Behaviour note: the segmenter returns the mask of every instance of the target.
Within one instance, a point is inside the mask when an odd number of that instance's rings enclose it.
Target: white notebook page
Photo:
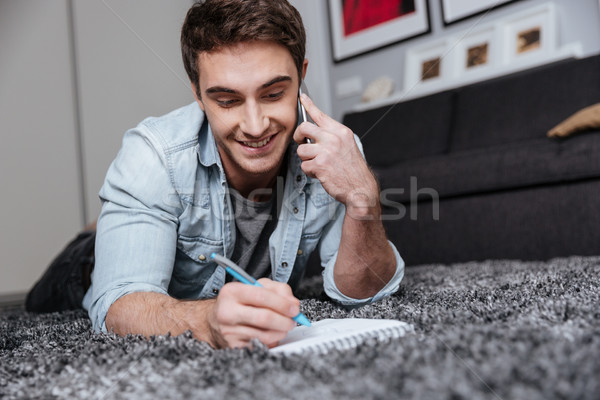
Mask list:
[[[355,347],[371,337],[383,340],[400,337],[409,332],[414,332],[413,326],[402,321],[386,319],[371,319],[347,318],[345,319],[326,319],[312,323],[312,327],[299,326],[290,331],[277,347],[271,349],[270,352],[291,353],[299,353],[307,351],[319,353],[324,353],[333,348],[344,349]]]

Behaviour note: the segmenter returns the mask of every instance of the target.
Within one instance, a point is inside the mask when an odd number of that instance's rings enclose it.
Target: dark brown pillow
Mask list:
[[[577,132],[589,129],[600,128],[600,103],[593,105],[585,108],[577,112],[556,126],[547,133],[547,137],[565,137]]]

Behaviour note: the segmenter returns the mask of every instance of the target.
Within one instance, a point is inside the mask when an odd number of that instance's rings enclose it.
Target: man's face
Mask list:
[[[286,150],[296,126],[297,116],[298,73],[290,53],[286,48],[276,43],[255,41],[242,43],[209,52],[199,53],[199,87],[202,98],[197,101],[209,120],[224,167],[229,179],[255,178],[263,174],[266,178],[274,176],[280,167]]]

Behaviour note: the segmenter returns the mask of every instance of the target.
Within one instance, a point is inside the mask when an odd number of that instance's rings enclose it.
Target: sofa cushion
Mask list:
[[[546,136],[548,130],[575,112],[600,100],[600,55],[588,58],[557,63],[457,89],[455,122],[450,144],[450,151],[456,151],[497,145]]]
[[[447,151],[451,124],[454,92],[448,91],[425,97],[363,112],[347,114],[342,122],[361,138],[366,158],[372,166],[388,166],[404,160],[445,153]]]
[[[574,255],[600,255],[600,211],[598,207],[598,194],[600,190],[600,179],[589,179],[554,185],[539,186],[472,196],[454,197],[440,202],[439,207],[434,207],[432,203],[424,202],[404,207],[404,213],[399,215],[398,209],[384,208],[383,222],[389,239],[394,243],[407,265],[431,263],[450,263],[489,259],[518,259],[537,260]]]
[[[457,152],[442,156],[436,156],[407,161],[384,168],[374,168],[382,189],[382,200],[407,203],[414,196],[418,195],[419,200],[431,200],[431,189],[435,190],[440,198],[496,191],[596,177],[600,177],[600,130],[564,139],[533,139],[524,142],[508,144],[501,146]],[[411,189],[411,176],[414,183]]]
[[[574,133],[591,129],[600,129],[600,103],[587,107],[577,112],[556,126],[548,132],[548,137],[563,137],[568,136]]]

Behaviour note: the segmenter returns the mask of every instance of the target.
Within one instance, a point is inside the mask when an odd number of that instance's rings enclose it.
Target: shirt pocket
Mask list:
[[[221,236],[222,226],[219,217],[220,213],[217,213],[217,208],[210,206],[210,196],[203,194],[197,194],[192,203],[189,197],[184,200],[185,208],[182,213],[178,218],[179,222],[178,235],[179,233],[178,248],[187,253],[196,246],[195,242],[200,242],[204,245],[211,246],[218,246],[221,241]]]
[[[336,220],[340,217],[340,207],[344,207],[324,190],[320,183],[316,183],[311,185],[310,191],[308,193],[307,206],[305,212],[305,217],[303,223],[303,234],[313,235],[317,234],[320,236],[325,226]]]
[[[305,265],[309,257],[316,248],[321,237],[321,232],[311,234],[303,234],[300,241],[298,253],[296,260],[296,263],[300,262],[303,263],[302,266]]]
[[[169,288],[169,292],[175,297],[180,298],[199,298],[204,287],[214,273],[217,265],[210,257],[211,253],[223,254],[223,242],[211,240],[201,237],[191,237],[179,236],[177,244],[177,250],[176,259]]]
[[[318,188],[312,190],[310,197],[311,202],[317,207],[323,207],[335,202],[335,199],[331,196],[319,185]]]
[[[298,288],[300,282],[305,274],[308,261],[312,253],[315,251],[322,234],[318,233],[316,234],[304,234],[301,238],[297,255],[295,261],[294,267],[290,276],[287,282],[294,291]]]

